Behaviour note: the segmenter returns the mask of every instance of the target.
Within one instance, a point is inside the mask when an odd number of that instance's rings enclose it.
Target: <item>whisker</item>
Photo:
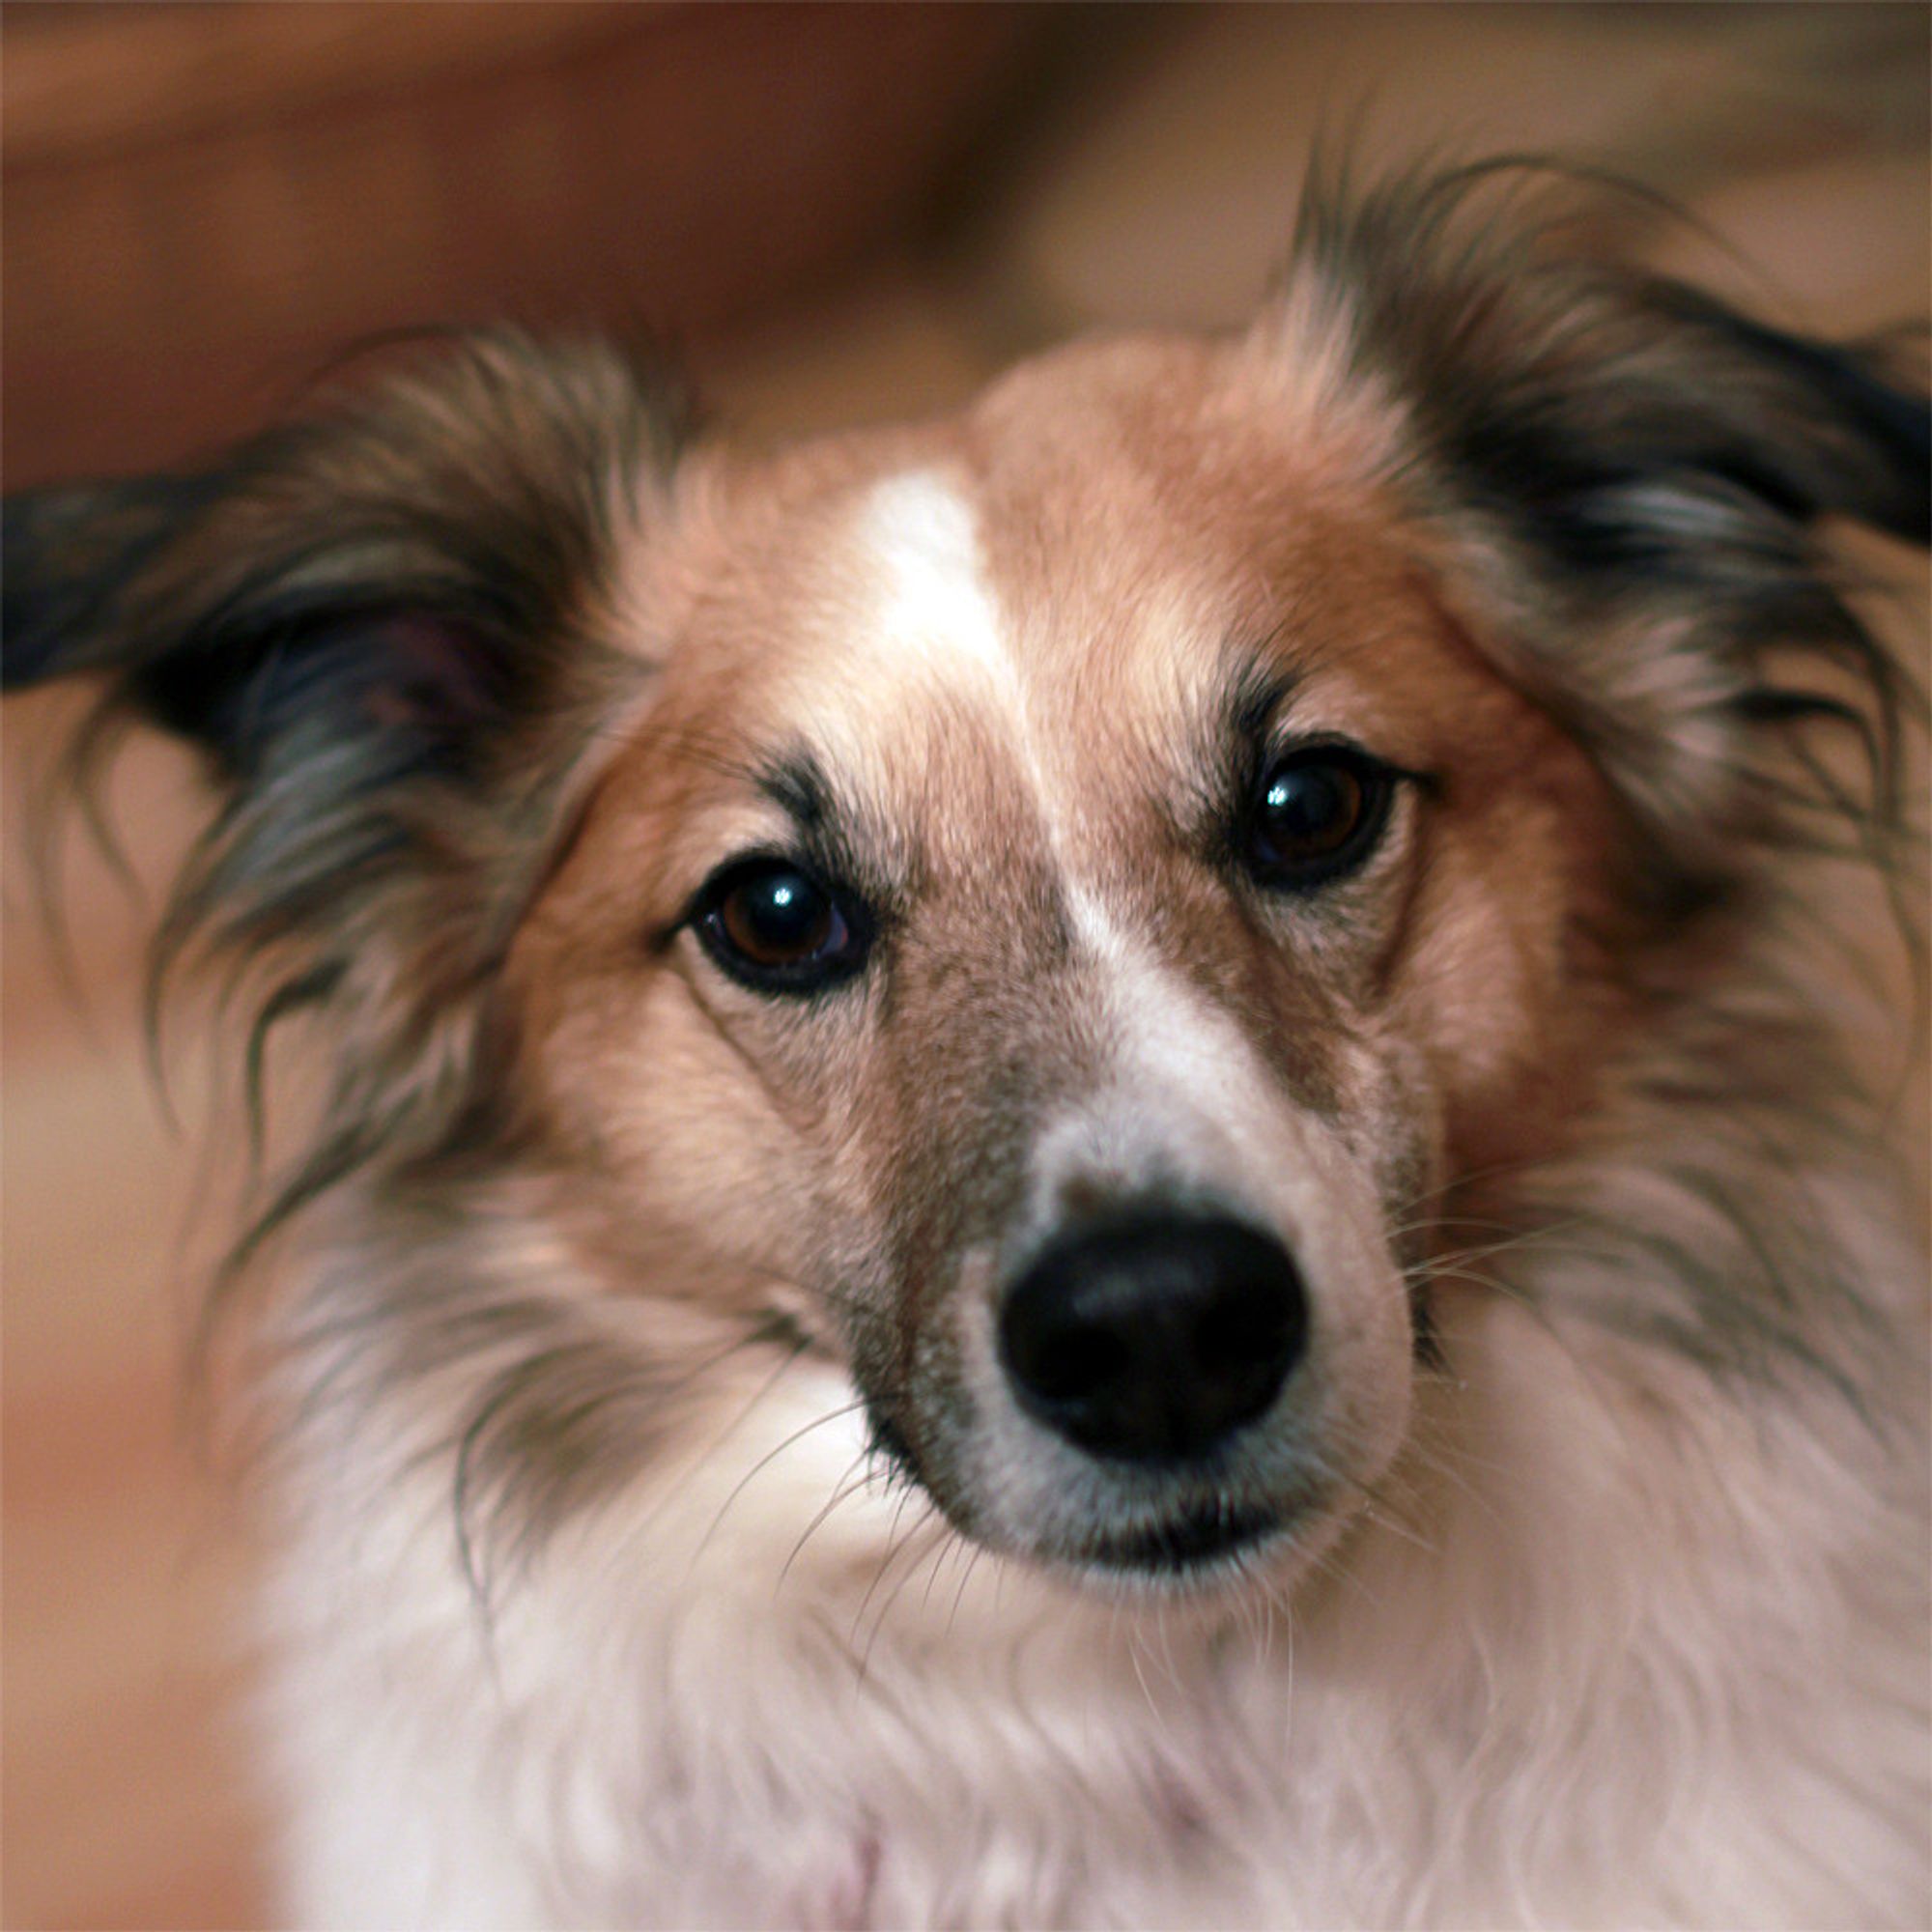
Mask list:
[[[899,1499],[888,1531],[887,1548],[856,1610],[847,1641],[847,1650],[856,1650],[860,1631],[871,1600],[895,1561],[925,1520],[923,1516],[901,1542],[898,1529],[907,1508],[917,1492],[909,1486]],[[934,1506],[923,1502],[923,1506],[929,1515]]]
[[[710,1544],[726,1514],[751,1483],[781,1455],[810,1434],[856,1412],[865,1406],[864,1399],[860,1398],[819,1415],[794,1431],[758,1460],[740,1479],[721,1504],[690,1560],[690,1567],[695,1567]]]
[[[925,1516],[908,1532],[902,1548],[913,1551],[912,1559],[904,1568],[897,1582],[881,1603],[860,1658],[859,1680],[863,1685],[868,1673],[870,1657],[892,1609],[926,1559],[943,1553],[950,1539],[955,1538],[955,1533],[935,1507],[928,1505]],[[922,1533],[932,1532],[923,1548],[918,1547]],[[881,1578],[893,1560],[890,1556],[880,1572]]]
[[[965,1566],[963,1575],[947,1619],[946,1634],[950,1636],[974,1572],[982,1556],[986,1553],[984,1546],[975,1543],[972,1547],[972,1553]]]
[[[700,1452],[697,1458],[630,1528],[621,1549],[614,1549],[603,1575],[608,1578],[619,1562],[627,1559],[637,1545],[647,1540],[663,1517],[679,1498],[692,1480],[703,1470],[776,1389],[810,1348],[809,1342],[803,1338],[786,1352],[752,1395]]]
[[[840,1478],[828,1501],[813,1517],[794,1544],[774,1584],[773,1596],[775,1600],[809,1540],[843,1502],[864,1492],[873,1480],[869,1466],[870,1449],[864,1449],[854,1459]]]

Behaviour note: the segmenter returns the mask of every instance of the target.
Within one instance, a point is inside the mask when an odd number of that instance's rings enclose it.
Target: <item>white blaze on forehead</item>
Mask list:
[[[1009,645],[1009,632],[985,575],[975,512],[969,500],[936,471],[917,469],[892,477],[874,487],[861,511],[857,532],[864,554],[884,586],[871,617],[877,628],[872,643],[896,670],[912,669],[990,695],[1009,727],[1012,749],[1028,780],[1048,846],[1058,858],[1065,904],[1081,946],[1102,970],[1098,983],[1111,1009],[1107,1023],[1122,1051],[1151,1038],[1185,1055],[1189,1029],[1147,988],[1161,980],[1098,887],[1067,863],[1066,804],[1049,781],[1026,684]],[[1189,997],[1179,993],[1179,1008],[1191,1009]]]
[[[895,666],[984,684],[1024,722],[1023,683],[1009,645],[1003,617],[987,582],[975,513],[967,498],[936,472],[922,469],[890,478],[874,487],[861,510],[857,533],[864,556],[875,572],[881,594],[872,614],[878,650]]]
[[[906,471],[875,485],[861,505],[853,531],[867,593],[859,636],[842,640],[841,649],[860,678],[840,678],[840,718],[825,721],[829,736],[843,732],[856,757],[865,760],[871,749],[851,733],[882,733],[890,741],[903,737],[907,697],[920,708],[938,694],[950,704],[965,700],[1009,751],[1029,797],[1046,848],[1065,874],[1070,801],[1051,775],[1061,763],[1042,753],[1047,739],[1011,643],[1011,630],[985,569],[977,517],[970,498],[935,469]]]

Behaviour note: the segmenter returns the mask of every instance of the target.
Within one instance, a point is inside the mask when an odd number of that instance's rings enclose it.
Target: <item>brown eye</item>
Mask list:
[[[857,901],[835,892],[790,862],[776,857],[742,861],[718,872],[699,895],[692,923],[713,959],[735,979],[760,992],[811,993],[851,975],[863,965],[869,944],[869,925]]]
[[[1307,889],[1333,879],[1358,867],[1375,847],[1385,823],[1392,787],[1390,770],[1352,747],[1325,746],[1301,749],[1279,759],[1265,771],[1244,826],[1242,856],[1247,868],[1263,885],[1283,890]]]

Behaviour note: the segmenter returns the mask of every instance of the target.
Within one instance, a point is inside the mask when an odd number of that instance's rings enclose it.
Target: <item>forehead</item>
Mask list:
[[[1263,382],[1237,349],[1180,342],[1134,341],[1075,349],[1022,366],[960,417],[931,427],[831,440],[756,467],[712,474],[688,506],[654,599],[671,638],[645,759],[686,747],[745,776],[805,764],[892,813],[943,778],[951,795],[1061,802],[1096,797],[1109,771],[1173,783],[1197,765],[1230,709],[1269,680],[1292,692],[1313,724],[1389,733],[1388,755],[1414,755],[1419,674],[1451,684],[1469,673],[1443,651],[1406,554],[1376,501],[1371,442],[1357,414]]]

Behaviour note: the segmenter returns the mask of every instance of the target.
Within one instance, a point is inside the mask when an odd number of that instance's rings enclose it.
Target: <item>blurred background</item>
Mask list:
[[[1840,333],[1925,317],[1928,292],[1928,10],[1921,5],[1016,7],[676,4],[12,5],[4,16],[4,477],[7,488],[185,461],[285,410],[343,347],[397,327],[497,317],[647,330],[677,347],[721,418],[758,438],[945,408],[1015,355],[1077,328],[1151,323],[1219,326],[1247,313],[1282,247],[1312,138],[1347,128],[1369,155],[1543,148],[1612,166],[1677,199],[1706,229],[1628,215],[1622,243],[1800,325]],[[133,743],[111,788],[126,869],[71,840],[60,876],[72,961],[64,971],[23,865],[29,799],[77,710],[73,693],[13,701],[4,722],[5,806],[0,1494],[0,1919],[9,1927],[215,1927],[269,1923],[266,1804],[248,1766],[247,1512],[197,1451],[178,1400],[179,1345],[196,1271],[219,1235],[224,1174],[198,1152],[191,1074],[172,1131],[150,1080],[139,1023],[141,949],[158,891],[198,820],[186,765],[156,739]],[[175,1032],[171,1059],[195,1065],[192,1015]],[[1907,1129],[1923,1145],[1922,1082]]]

